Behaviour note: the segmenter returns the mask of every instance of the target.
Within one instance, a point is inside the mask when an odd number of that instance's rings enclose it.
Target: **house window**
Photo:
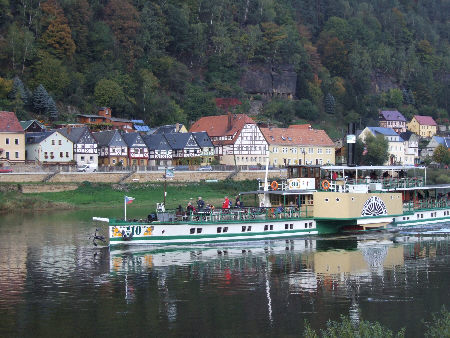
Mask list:
[[[15,152],[15,158],[18,159],[19,157],[19,152]]]
[[[86,160],[85,159],[84,156],[81,156],[80,159],[82,161]]]
[[[322,154],[323,153],[323,149],[322,148],[318,148],[317,151],[318,154]]]
[[[9,159],[9,152],[6,152],[6,159]]]
[[[61,153],[60,151],[60,158],[62,158],[64,156],[62,151]]]
[[[16,138],[15,140],[15,144],[18,145],[19,143],[19,139]]]
[[[48,153],[46,151],[44,154],[45,158],[48,158]]]
[[[90,161],[93,161],[93,156],[90,156]]]
[[[314,152],[314,148],[308,148],[308,152],[309,154],[313,154]]]
[[[52,140],[52,145],[55,145],[55,140]]]
[[[283,147],[282,149],[282,153],[287,153],[288,152],[288,148],[287,147]]]
[[[68,158],[69,157],[69,153],[67,151],[66,153],[66,157]]]
[[[52,152],[50,152],[50,156],[53,160],[54,156],[54,153]]]
[[[62,145],[62,141],[60,140],[58,140],[58,145]]]
[[[5,142],[8,146],[9,142],[9,138],[6,138]]]

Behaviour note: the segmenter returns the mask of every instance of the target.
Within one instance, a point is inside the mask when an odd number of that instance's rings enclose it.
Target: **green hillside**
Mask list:
[[[190,123],[200,117],[217,113],[214,97],[231,97],[240,99],[244,104],[237,109],[246,112],[254,101],[262,98],[245,92],[240,84],[245,67],[275,67],[286,64],[297,73],[294,100],[264,98],[263,113],[257,118],[282,125],[306,120],[337,135],[343,131],[339,127],[350,121],[373,124],[380,108],[397,108],[408,118],[414,114],[429,115],[446,122],[449,110],[449,63],[450,2],[445,0],[166,0],[155,1],[99,0],[0,0],[0,109],[16,111],[21,119],[37,117],[47,120],[73,121],[77,112],[92,113],[102,106],[112,106],[114,117],[141,118],[151,125],[176,122]]]

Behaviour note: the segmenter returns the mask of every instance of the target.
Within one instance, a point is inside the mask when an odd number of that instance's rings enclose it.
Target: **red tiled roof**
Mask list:
[[[214,144],[233,144],[243,128],[245,124],[255,124],[252,118],[251,118],[245,114],[226,114],[228,115],[209,116],[201,118],[192,125],[189,131],[192,132],[197,132],[206,131],[209,137],[233,136],[233,140],[220,141],[220,142],[212,140]],[[229,121],[229,116],[231,119],[231,128],[228,127]]]
[[[22,132],[23,133],[24,131],[14,112],[12,112],[0,111],[0,132],[14,132],[18,133]]]
[[[334,143],[329,137],[324,130],[320,130],[300,128],[261,128],[261,131],[269,145],[293,145],[316,146],[325,146],[334,147]]]
[[[414,117],[418,122],[420,125],[424,125],[437,126],[437,125],[433,118],[429,116],[426,116],[414,115]]]
[[[310,129],[312,128],[310,124],[301,124],[299,125],[291,125],[287,128],[292,129]]]

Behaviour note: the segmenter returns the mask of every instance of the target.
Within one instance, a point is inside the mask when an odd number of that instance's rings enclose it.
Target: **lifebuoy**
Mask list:
[[[271,184],[271,188],[274,190],[277,190],[278,188],[278,183],[275,181],[274,180]]]
[[[330,187],[330,182],[328,180],[324,180],[323,182],[322,180],[322,187],[324,190],[328,190]]]

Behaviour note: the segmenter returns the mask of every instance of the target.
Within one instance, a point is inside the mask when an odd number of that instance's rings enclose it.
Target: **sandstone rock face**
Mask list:
[[[266,96],[276,96],[289,97],[291,98],[295,96],[296,88],[297,75],[292,66],[290,65],[277,65],[273,66],[269,65],[247,65],[243,67],[244,71],[240,84],[246,93],[253,94],[258,94]]]

